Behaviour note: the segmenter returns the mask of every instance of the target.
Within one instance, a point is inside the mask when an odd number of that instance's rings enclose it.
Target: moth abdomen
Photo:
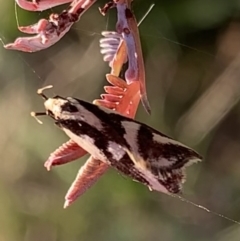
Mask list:
[[[150,184],[146,179],[142,173],[137,169],[132,161],[129,157],[127,153],[125,153],[125,155],[118,161],[112,160],[112,166],[121,173],[133,179],[134,180],[139,182],[145,185],[150,186]]]

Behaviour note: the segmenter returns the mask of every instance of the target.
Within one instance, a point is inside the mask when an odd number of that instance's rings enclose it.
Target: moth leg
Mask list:
[[[104,87],[107,94],[101,95],[102,99],[98,99],[93,102],[94,104],[106,107],[115,110],[120,113],[131,118],[135,116],[138,104],[139,104],[140,98],[139,91],[140,85],[139,87],[139,82],[134,82],[130,84],[126,84],[126,82],[120,78],[111,74],[107,74],[106,77],[109,83],[113,84],[113,86],[108,86]]]
[[[86,191],[106,172],[109,167],[107,164],[95,159],[91,156],[89,158],[84,165],[80,169],[74,181],[68,191],[65,197],[64,209],[65,208],[66,208],[70,205],[80,196]]]
[[[69,140],[69,141],[65,143],[52,153],[44,165],[48,171],[50,170],[52,166],[55,166],[65,164],[76,160],[79,158],[83,157],[87,152],[74,142],[71,140]]]

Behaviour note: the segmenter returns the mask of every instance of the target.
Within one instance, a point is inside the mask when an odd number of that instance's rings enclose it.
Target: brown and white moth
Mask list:
[[[34,116],[45,115],[49,116],[54,120],[56,125],[62,129],[71,139],[95,158],[106,163],[131,178],[146,185],[151,189],[169,194],[178,194],[185,179],[184,169],[187,166],[202,159],[200,155],[190,148],[150,127],[133,119],[124,116],[112,110],[89,103],[85,101],[70,97],[65,97],[56,96],[52,98],[47,98],[41,91],[37,92],[45,99],[44,105],[47,112],[39,113],[34,113]]]

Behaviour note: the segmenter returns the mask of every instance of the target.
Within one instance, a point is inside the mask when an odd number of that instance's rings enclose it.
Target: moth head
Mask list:
[[[79,105],[76,99],[70,97],[66,98],[60,96],[56,96],[51,98],[48,98],[43,92],[44,90],[52,88],[54,86],[47,86],[43,88],[38,90],[37,93],[45,100],[44,105],[46,111],[44,112],[31,112],[31,115],[37,119],[38,122],[42,124],[42,122],[38,119],[37,118],[37,116],[47,115],[57,121],[59,120],[71,118],[71,116],[75,113],[79,111],[78,106]]]

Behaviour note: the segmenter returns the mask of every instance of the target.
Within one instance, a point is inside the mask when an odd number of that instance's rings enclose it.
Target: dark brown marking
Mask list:
[[[125,34],[129,35],[130,34],[130,30],[128,28],[124,28],[123,31]]]
[[[133,14],[131,10],[128,8],[126,8],[125,13],[126,18],[128,19],[133,18]]]

